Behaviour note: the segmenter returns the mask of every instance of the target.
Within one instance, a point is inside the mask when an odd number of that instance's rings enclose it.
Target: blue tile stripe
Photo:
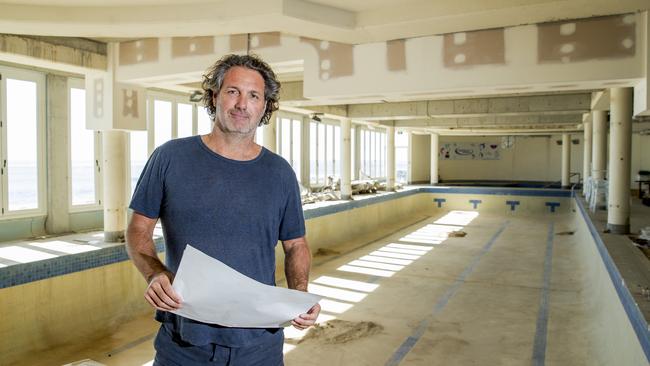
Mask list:
[[[128,260],[128,256],[124,244],[118,244],[90,252],[62,255],[58,257],[44,260],[18,264],[0,268],[0,289],[67,274],[94,268]],[[164,243],[162,238],[155,240],[157,252],[164,252]]]
[[[0,267],[0,289],[67,274],[128,260],[124,245],[117,244],[94,251],[76,254],[63,255],[58,257],[41,261],[17,264],[10,264],[5,267]],[[324,207],[306,209],[304,213],[305,219],[311,219],[371,205],[422,193],[502,195],[537,197],[571,197],[571,191],[556,189],[544,189],[481,187],[438,187],[424,186],[412,189],[346,202]],[[164,251],[164,242],[159,238],[156,242],[158,252]],[[443,198],[439,198],[443,202],[447,201]]]
[[[473,209],[477,209],[478,205],[482,203],[482,200],[472,199],[474,200],[469,200],[469,203],[473,205]]]
[[[560,203],[558,202],[547,202],[546,201],[545,206],[549,207],[551,213],[552,211],[552,213],[556,212],[556,208],[560,206]]]
[[[604,243],[580,199],[574,196],[576,204],[583,218],[587,225],[602,260],[604,264],[621,303],[641,345],[647,361],[650,365],[650,332],[644,316],[638,307],[633,297],[625,285],[622,277],[607,250]]]
[[[553,247],[554,223],[551,222],[549,225],[546,244],[546,252],[544,264],[543,282],[540,303],[536,325],[536,329],[533,348],[532,363],[533,366],[541,366],[545,365],[545,359],[547,344],[547,334],[549,307],[550,280],[551,276]]]
[[[416,344],[424,333],[431,320],[441,312],[465,281],[468,276],[472,273],[480,260],[492,247],[498,238],[508,225],[508,221],[505,221],[483,247],[481,251],[473,258],[471,262],[457,278],[451,286],[432,308],[432,313],[420,322],[418,326],[413,332],[399,347],[385,364],[385,366],[398,366],[404,358]]]
[[[515,211],[516,207],[516,206],[520,205],[520,201],[508,200],[506,201],[506,205],[510,205],[510,207],[511,211]]]

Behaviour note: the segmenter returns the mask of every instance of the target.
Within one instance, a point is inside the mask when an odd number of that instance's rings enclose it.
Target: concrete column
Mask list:
[[[430,139],[431,139],[430,166],[430,184],[434,185],[439,183],[439,176],[438,172],[439,168],[438,154],[439,148],[439,135],[432,132]]]
[[[629,220],[630,216],[631,152],[633,93],[633,88],[612,88],[610,94],[611,113],[610,120],[609,189],[607,226],[610,232],[617,234],[629,234],[630,225]]]
[[[46,233],[51,234],[62,233],[70,231],[70,219],[68,211],[70,199],[70,177],[68,173],[69,156],[68,151],[69,143],[69,103],[67,77],[48,74],[47,79],[47,135],[47,160],[48,172],[47,189],[48,193],[47,218],[45,225]]]
[[[103,155],[103,195],[104,217],[104,240],[107,242],[123,242],[125,231],[127,224],[127,196],[126,185],[122,183],[127,180],[127,166],[128,162],[126,154],[127,148],[127,132],[114,130],[112,131],[103,131],[102,135]]]
[[[395,168],[395,126],[388,126],[386,131],[387,137],[387,153],[386,178],[387,176],[386,185],[386,191],[395,191],[395,179],[396,175]]]
[[[592,122],[584,122],[583,125],[584,129],[583,144],[583,195],[586,194],[587,186],[587,182],[591,175],[591,166],[592,144]]]
[[[353,174],[352,175],[352,180],[359,179],[359,173],[361,165],[361,148],[360,150],[361,143],[360,139],[361,141],[360,135],[361,137],[361,131],[358,125],[356,129],[355,127],[355,135],[350,137],[355,140],[355,147],[354,156],[355,162],[354,167],[355,165],[355,170]]]
[[[311,119],[307,116],[303,116],[301,126],[301,150],[302,154],[301,163],[301,184],[305,187],[310,187],[311,162],[310,153],[311,153],[310,124]]]
[[[571,146],[571,142],[570,135],[566,133],[562,135],[562,163],[561,184],[562,188],[567,189],[565,188],[570,188],[570,166]]]
[[[601,111],[592,111],[592,124],[593,122],[592,131],[592,178],[596,180],[604,180],[606,176],[606,164],[607,142],[607,111]]]
[[[341,133],[340,131],[341,165],[341,199],[346,200],[352,199],[351,178],[351,121],[348,119],[343,119],[340,123]]]
[[[263,143],[264,147],[273,152],[277,152],[277,138],[276,134],[277,118],[277,112],[274,112],[271,117],[268,124],[263,126]]]

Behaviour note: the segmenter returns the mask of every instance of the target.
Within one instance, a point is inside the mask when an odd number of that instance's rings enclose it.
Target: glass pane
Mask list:
[[[401,147],[408,146],[408,133],[403,131],[398,131],[397,133],[396,131],[395,142],[395,146],[397,147]]]
[[[318,180],[317,179],[317,124],[314,122],[310,122],[310,158],[309,156],[310,162],[310,184],[316,184]]]
[[[408,163],[408,147],[396,147],[395,163],[396,169],[396,181],[402,183],[407,183]]]
[[[280,155],[291,164],[291,120],[286,118],[282,118],[280,124]]]
[[[341,138],[340,133],[340,126],[335,126],[334,129],[334,140],[333,138],[334,144],[334,176],[338,178],[339,176],[340,178],[341,159],[340,138]]]
[[[363,174],[365,174],[366,168],[366,164],[365,160],[367,156],[366,151],[366,146],[367,146],[365,138],[366,138],[366,131],[361,129],[360,134],[360,163],[361,165],[359,171],[360,169],[360,175],[359,173],[358,179],[362,179],[363,178]]]
[[[351,178],[352,180],[356,179],[355,169],[356,167],[356,149],[355,151],[356,143],[356,133],[355,128],[352,128],[351,131]]]
[[[387,133],[382,133],[381,136],[381,145],[380,149],[381,159],[381,176],[383,177],[387,177],[386,171],[387,159]]]
[[[37,90],[37,83],[30,81],[7,79],[6,87],[7,115],[7,162],[8,184],[8,207],[10,211],[15,210],[34,209],[38,208],[38,177],[37,116],[38,109]]]
[[[148,158],[147,143],[147,131],[130,131],[130,157],[131,175],[130,179],[131,185],[131,195],[133,194],[138,180]]]
[[[292,165],[297,177],[298,181],[301,181],[301,121],[297,120],[293,120],[292,123]]]
[[[263,135],[264,137],[264,128],[267,128],[266,125],[262,125],[256,129],[255,137],[255,141],[258,145],[263,146],[264,146]]]
[[[334,163],[333,165],[334,158],[334,142],[333,125],[326,125],[326,138],[327,142],[326,149],[327,147],[326,154],[327,176],[334,176]]]
[[[96,204],[95,183],[95,156],[94,131],[86,129],[85,106],[85,89],[70,88],[70,141],[71,187],[71,196],[72,205]]]
[[[202,135],[210,133],[212,129],[212,122],[205,108],[199,106],[198,109],[197,117],[198,123],[198,128],[197,130],[199,135]]]
[[[178,103],[177,106],[178,135],[178,138],[187,137],[192,135],[192,105],[182,103]]]
[[[326,140],[325,133],[325,125],[319,122],[318,127],[318,172],[317,177],[318,177],[317,181],[320,185],[325,183],[326,168],[325,145]]]
[[[155,138],[154,140],[155,148],[170,140],[172,135],[172,103],[167,101],[155,100],[154,103],[154,124]]]

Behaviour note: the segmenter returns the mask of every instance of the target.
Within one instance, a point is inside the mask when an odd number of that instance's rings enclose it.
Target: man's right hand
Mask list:
[[[170,311],[180,309],[182,306],[182,301],[179,295],[174,290],[172,286],[173,274],[167,270],[154,275],[150,278],[148,287],[144,295],[145,299],[155,308],[162,311]]]

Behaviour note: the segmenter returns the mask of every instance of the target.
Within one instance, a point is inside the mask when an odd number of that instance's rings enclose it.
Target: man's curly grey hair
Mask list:
[[[205,107],[213,122],[216,115],[216,107],[214,104],[214,95],[218,94],[222,86],[225,75],[230,68],[238,66],[247,68],[259,72],[264,80],[265,89],[264,96],[266,104],[264,113],[258,125],[268,124],[273,112],[279,109],[279,96],[281,84],[276,78],[275,74],[269,65],[259,57],[255,55],[241,55],[231,54],[223,57],[210,67],[203,76],[202,87],[204,92],[202,100]]]

